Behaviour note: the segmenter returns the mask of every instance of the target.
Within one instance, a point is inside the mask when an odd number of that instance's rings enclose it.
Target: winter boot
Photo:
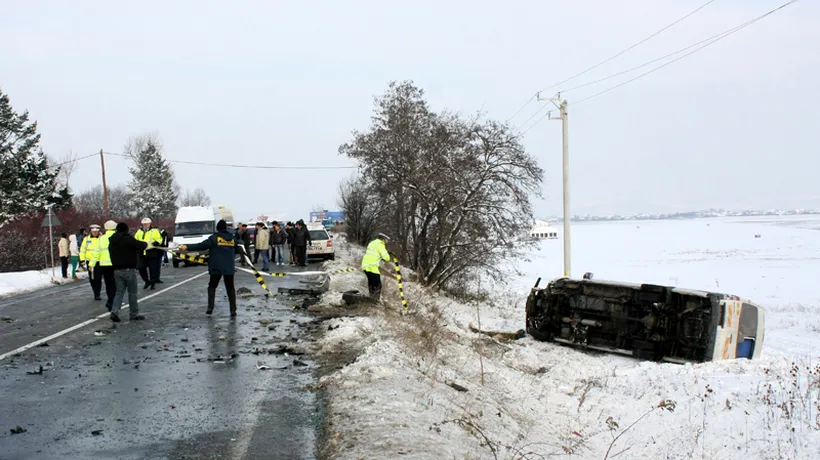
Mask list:
[[[207,315],[211,315],[214,309],[216,289],[214,288],[208,288],[208,304],[206,312]]]
[[[237,313],[236,294],[236,291],[229,291],[228,294],[230,309],[230,314],[231,318],[236,317]]]

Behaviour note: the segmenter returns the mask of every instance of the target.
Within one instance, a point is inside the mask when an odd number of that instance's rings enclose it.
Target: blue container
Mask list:
[[[738,344],[737,349],[736,358],[742,358],[751,359],[754,343],[754,339],[746,339]]]

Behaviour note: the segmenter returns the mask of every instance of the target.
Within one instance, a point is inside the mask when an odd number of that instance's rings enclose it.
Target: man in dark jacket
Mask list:
[[[122,221],[116,225],[116,232],[110,236],[108,249],[114,271],[114,276],[116,287],[116,292],[112,304],[110,317],[113,322],[120,322],[119,313],[126,290],[128,291],[129,307],[129,315],[131,320],[144,320],[144,316],[139,314],[137,294],[137,265],[139,257],[147,247],[147,243],[137,240],[128,233],[128,225]]]
[[[239,224],[239,228],[237,229],[236,236],[237,244],[242,246],[244,249],[244,254],[240,248],[237,254],[240,254],[240,261],[242,266],[247,266],[245,254],[250,258],[250,235],[248,231],[247,224]]]
[[[307,247],[311,242],[311,240],[309,232],[305,226],[304,222],[300,219],[296,224],[296,228],[294,229],[293,238],[294,253],[296,257],[296,262],[298,266],[307,266]]]
[[[290,265],[295,265],[296,261],[295,253],[295,249],[293,243],[293,238],[295,230],[293,223],[289,221],[286,224],[287,244],[289,248]]]
[[[179,245],[181,251],[193,251],[210,250],[208,264],[210,279],[208,287],[208,302],[206,314],[212,314],[215,303],[215,295],[220,279],[224,279],[224,283],[230,304],[230,317],[235,318],[237,308],[234,280],[235,270],[235,255],[241,251],[238,246],[239,243],[234,234],[228,231],[226,221],[220,220],[217,224],[217,232],[203,242],[190,245]]]
[[[290,261],[289,257],[290,251],[288,247],[288,235],[285,230],[283,230],[278,222],[274,222],[273,230],[271,231],[270,242],[274,249],[274,254],[273,261],[274,265],[284,266],[285,254],[288,254],[288,261]]]

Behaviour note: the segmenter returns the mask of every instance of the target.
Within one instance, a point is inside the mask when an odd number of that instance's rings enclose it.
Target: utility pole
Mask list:
[[[49,205],[47,208],[48,216],[49,238],[49,245],[51,258],[52,278],[52,282],[56,281],[55,265],[54,261],[53,240],[53,236],[52,213],[52,209],[53,205]]]
[[[568,112],[567,110],[568,102],[562,99],[559,92],[554,98],[541,98],[539,93],[537,99],[540,101],[546,101],[550,102],[558,108],[561,117],[555,117],[549,116],[551,120],[562,120],[562,159],[563,181],[563,245],[564,267],[564,277],[571,277],[571,241],[570,224],[571,220],[569,186],[569,166],[568,143]]]
[[[106,219],[110,219],[109,205],[108,188],[107,190],[106,175],[104,157],[104,153],[102,149],[100,151],[101,164],[102,174],[102,180],[104,200],[104,205],[105,209]]]

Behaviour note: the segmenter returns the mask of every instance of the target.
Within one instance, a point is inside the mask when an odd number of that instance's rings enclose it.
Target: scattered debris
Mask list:
[[[359,294],[359,290],[345,291],[342,296],[343,301],[348,305],[355,305],[363,303],[368,304],[373,304],[377,303],[376,300],[367,295]]]
[[[256,366],[258,370],[267,370],[272,369],[260,360],[258,363],[257,361],[257,366]]]
[[[486,335],[498,340],[507,341],[512,341],[521,339],[526,337],[526,332],[522,329],[515,332],[494,331],[482,330],[477,328],[472,325],[469,326],[470,331]]]
[[[183,342],[187,342],[190,340],[186,337],[184,338],[182,338],[181,341]]]
[[[27,371],[26,373],[29,375],[42,375],[44,370],[42,365],[40,365],[38,370],[34,371]]]
[[[103,430],[94,430],[90,433],[94,436],[101,436],[103,434]]]
[[[124,365],[126,365],[131,364],[131,361],[125,358],[123,358],[122,363]]]
[[[14,318],[10,317],[2,317],[1,319],[0,317],[0,321],[2,321],[6,323],[12,323],[16,321]]]
[[[253,295],[252,291],[248,288],[244,287],[241,287],[236,290],[236,294],[240,297],[246,298],[248,297],[252,297]]]
[[[308,364],[298,359],[294,359],[293,364],[296,366],[308,366]]]
[[[37,346],[42,347],[47,347],[51,346],[46,342],[44,342]]]
[[[221,336],[220,336],[216,339],[219,340],[226,340],[227,337],[223,335]]]
[[[94,331],[94,335],[100,337],[98,336],[103,336],[107,335],[107,333],[101,330],[96,330],[98,331]]]
[[[446,382],[444,383],[457,391],[462,392],[467,392],[468,390],[467,388],[458,384],[454,382]]]
[[[13,434],[21,434],[26,432],[27,430],[18,425],[14,428],[10,429],[10,432]]]
[[[177,406],[173,404],[170,405],[171,409],[176,409]]]

